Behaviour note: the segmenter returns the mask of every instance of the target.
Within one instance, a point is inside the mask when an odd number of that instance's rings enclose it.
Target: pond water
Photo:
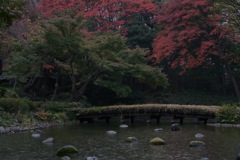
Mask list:
[[[170,123],[155,124],[137,123],[132,124],[126,129],[119,128],[119,123],[112,122],[108,124],[101,122],[90,124],[84,124],[73,126],[48,128],[42,130],[46,133],[38,138],[31,138],[31,132],[24,132],[15,134],[1,135],[0,138],[0,160],[56,160],[60,159],[56,155],[56,151],[62,146],[71,144],[72,145],[79,149],[80,155],[79,160],[83,160],[87,156],[96,156],[100,160],[199,160],[202,158],[206,157],[210,160],[234,160],[238,152],[240,152],[240,128],[217,128],[194,123],[183,124],[181,131],[174,132],[170,131]],[[197,139],[193,136],[197,133],[205,134],[202,140],[207,144],[205,147],[193,148],[188,147],[190,141]],[[149,144],[149,140],[155,137],[159,137],[165,140],[166,145],[160,146],[153,146]],[[46,145],[41,142],[50,137],[54,137],[55,142],[51,145]],[[128,143],[124,140],[129,136],[134,136],[139,140],[135,143]],[[118,132],[115,136],[109,136],[104,133],[109,130],[114,130]],[[157,128],[163,128],[163,131],[159,132],[153,130]]]

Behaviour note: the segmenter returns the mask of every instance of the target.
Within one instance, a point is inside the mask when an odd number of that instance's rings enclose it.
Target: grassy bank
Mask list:
[[[66,109],[80,107],[83,105],[80,103],[46,102],[33,102],[25,99],[7,98],[1,98],[0,101],[0,125],[1,127],[10,128],[9,131],[12,129],[13,130],[27,130],[27,128],[42,128],[54,125],[62,125],[71,123],[74,120],[75,116],[70,113],[66,111]]]
[[[68,124],[75,121],[77,115],[102,115],[115,114],[119,115],[124,114],[142,114],[177,115],[192,115],[199,116],[216,117],[219,122],[226,123],[240,123],[240,114],[237,106],[235,105],[214,106],[196,105],[190,105],[168,104],[147,104],[125,105],[119,105],[96,107],[92,107],[85,103],[81,102],[76,102],[72,103],[68,102],[33,102],[25,99],[7,98],[0,98],[0,127],[24,127],[33,128],[36,126],[42,127],[52,125],[61,125]]]
[[[96,115],[103,114],[101,115],[108,114],[148,114],[152,113],[163,114],[172,114],[193,115],[214,116],[216,116],[215,115],[219,108],[219,106],[210,106],[192,105],[188,105],[168,104],[140,104],[136,105],[118,105],[99,107],[85,108],[81,108],[69,109],[79,115]]]

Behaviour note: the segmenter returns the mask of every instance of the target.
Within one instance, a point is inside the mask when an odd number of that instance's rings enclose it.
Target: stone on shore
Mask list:
[[[6,131],[5,127],[1,126],[0,127],[0,134],[3,133],[7,132]]]

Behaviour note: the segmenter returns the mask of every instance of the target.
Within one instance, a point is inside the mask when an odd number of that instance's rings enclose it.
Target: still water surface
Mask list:
[[[55,153],[60,147],[70,144],[78,148],[81,156],[77,159],[82,160],[87,156],[96,156],[100,160],[199,160],[202,158],[206,157],[210,160],[234,160],[237,154],[240,150],[240,128],[218,128],[196,124],[183,124],[181,131],[175,132],[170,132],[170,123],[158,124],[152,124],[136,123],[128,126],[130,128],[123,129],[119,128],[119,123],[113,123],[107,124],[101,122],[92,124],[62,127],[57,127],[44,129],[45,134],[38,138],[31,138],[31,132],[25,132],[16,134],[2,135],[0,137],[0,160],[59,160]],[[193,136],[197,133],[201,133],[206,136],[202,139],[208,146],[200,148],[188,148],[189,141],[197,139]],[[149,140],[155,137],[160,137],[166,141],[166,145],[162,146],[155,146],[149,145]],[[49,137],[53,137],[56,141],[51,145],[46,145],[41,142]],[[135,143],[126,143],[125,140],[129,136],[135,136],[139,141]],[[109,136],[104,133],[109,130],[114,130],[118,132],[116,136]],[[163,131],[159,132],[153,132],[157,128],[163,128]]]

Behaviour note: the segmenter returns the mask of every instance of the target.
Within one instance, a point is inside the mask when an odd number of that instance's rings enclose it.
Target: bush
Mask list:
[[[39,111],[35,113],[36,120],[37,119],[43,121],[50,121],[51,117],[51,114],[47,112],[43,111]]]
[[[31,126],[33,121],[33,116],[31,114],[27,113],[22,113],[24,114],[18,114],[16,118],[19,124],[17,125],[24,126]]]
[[[63,102],[47,102],[42,104],[41,104],[40,108],[46,111],[53,112],[63,112],[67,110],[67,109],[74,108],[84,108],[89,107],[89,104],[88,104],[81,102],[65,102],[67,103]]]
[[[33,108],[33,104],[28,100],[24,99],[8,98],[1,98],[0,101],[0,106],[4,111],[12,113],[17,113],[18,111],[23,112],[29,111],[29,110]]]
[[[63,103],[57,102],[48,102],[41,104],[40,108],[46,111],[53,112],[62,112],[64,108],[64,107]]]
[[[217,117],[217,121],[221,123],[238,123],[240,119],[240,112],[237,107],[236,105],[226,104],[222,106],[219,110],[216,115]]]
[[[239,100],[231,96],[226,96],[208,93],[206,92],[188,91],[184,91],[186,92],[170,93],[163,93],[157,96],[156,97],[158,103],[177,104],[181,104],[200,105],[221,105],[229,103],[233,103],[238,101]]]
[[[12,124],[14,120],[14,118],[10,113],[6,112],[0,112],[0,126],[8,126]]]
[[[60,123],[64,123],[68,121],[68,118],[65,113],[55,113],[53,114],[52,115],[51,119],[53,122]]]

